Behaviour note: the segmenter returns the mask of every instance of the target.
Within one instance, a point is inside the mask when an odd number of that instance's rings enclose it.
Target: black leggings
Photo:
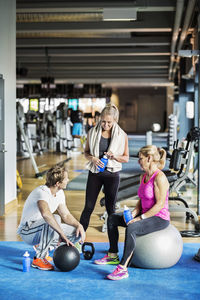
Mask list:
[[[90,219],[90,217],[94,209],[97,199],[97,198],[102,187],[103,185],[104,187],[105,199],[105,204],[106,210],[108,214],[109,215],[115,212],[115,206],[120,179],[119,174],[119,172],[112,173],[106,170],[104,172],[94,173],[93,173],[89,171],[86,190],[86,199],[85,206],[80,218],[80,223],[83,225],[85,232],[88,227]]]
[[[169,221],[163,219],[159,217],[155,216],[142,220],[132,223],[127,226],[124,220],[123,215],[122,213],[117,214],[117,213],[109,216],[108,221],[108,235],[110,244],[110,248],[108,252],[113,253],[117,253],[118,251],[118,243],[119,235],[118,226],[126,227],[125,239],[125,243],[124,247],[123,256],[121,260],[120,264],[125,265],[127,262],[127,266],[130,264],[136,244],[136,236],[138,235],[139,236],[147,234],[156,231],[161,230],[165,228],[169,225]]]

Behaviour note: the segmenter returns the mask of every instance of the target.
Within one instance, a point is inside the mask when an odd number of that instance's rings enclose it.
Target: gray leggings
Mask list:
[[[125,265],[126,263],[130,264],[136,244],[136,235],[140,236],[166,228],[169,224],[169,221],[163,219],[159,217],[155,216],[142,220],[132,223],[127,226],[124,220],[122,212],[118,214],[116,213],[111,215],[108,218],[108,235],[110,244],[110,248],[108,252],[113,253],[117,253],[118,251],[118,241],[119,237],[118,226],[126,227],[125,240],[123,255],[120,264]]]
[[[19,234],[23,240],[25,242],[30,245],[34,245],[33,246],[37,245],[36,252],[36,257],[39,258],[43,258],[47,255],[49,250],[56,248],[59,240],[59,234],[47,223],[46,223],[44,219],[41,219],[35,222],[30,222],[30,224],[27,222],[20,230]],[[76,237],[76,228],[70,225],[65,224],[61,223],[61,219],[59,215],[54,215],[55,219],[62,229],[66,236],[71,242],[75,243],[80,240],[80,237]]]

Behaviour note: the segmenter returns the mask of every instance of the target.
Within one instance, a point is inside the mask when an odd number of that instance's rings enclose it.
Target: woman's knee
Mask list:
[[[116,226],[121,225],[122,227],[123,220],[123,216],[121,214],[113,213],[109,215],[108,218],[108,226]]]
[[[117,214],[112,213],[114,214],[109,214],[108,217],[108,224],[111,225],[114,223],[115,223],[116,215]]]
[[[106,208],[106,210],[108,214],[108,216],[109,216],[115,213],[115,203],[112,203],[112,205],[109,204],[109,206],[106,202],[106,206],[105,204]]]
[[[126,230],[128,235],[133,233],[137,234],[138,228],[140,227],[138,223],[139,222],[134,222],[128,225]]]

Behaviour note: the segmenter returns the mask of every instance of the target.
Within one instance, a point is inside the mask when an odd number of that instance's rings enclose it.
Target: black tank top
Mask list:
[[[104,154],[104,152],[107,152],[110,144],[111,138],[104,138],[102,135],[101,137],[99,147],[99,158],[102,158]]]

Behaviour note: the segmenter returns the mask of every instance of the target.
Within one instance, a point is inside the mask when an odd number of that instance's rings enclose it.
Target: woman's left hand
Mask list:
[[[126,224],[129,225],[130,224],[141,220],[140,216],[135,218],[134,218],[130,221]]]

